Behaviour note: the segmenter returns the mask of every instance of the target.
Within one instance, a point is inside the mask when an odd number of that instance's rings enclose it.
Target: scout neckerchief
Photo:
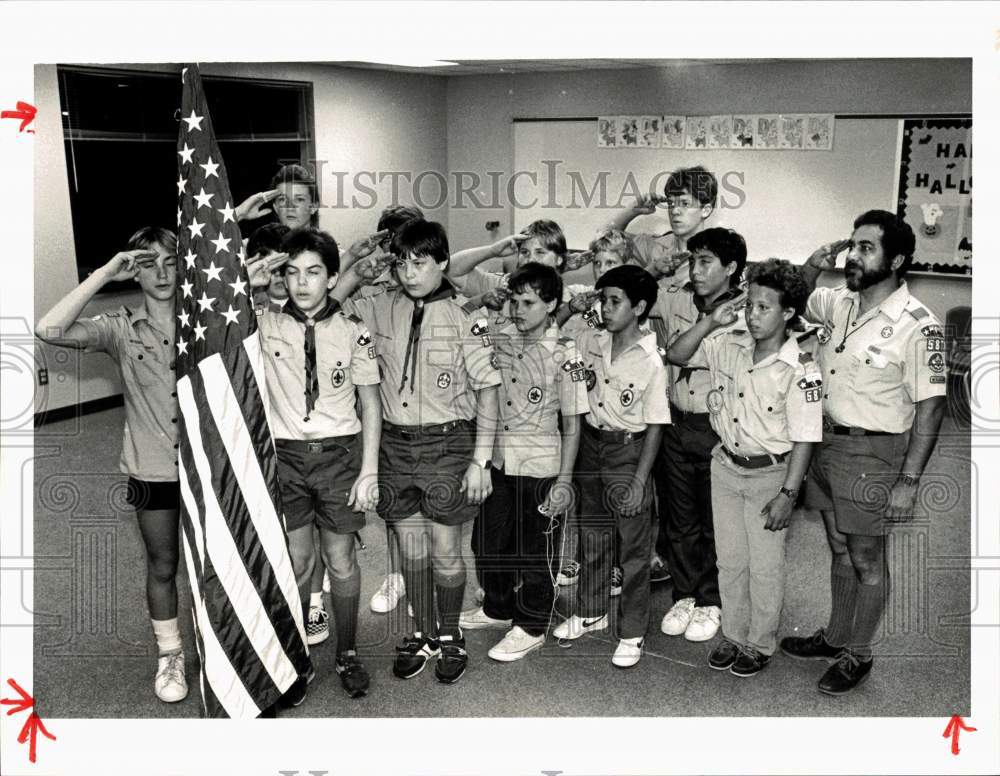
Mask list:
[[[704,299],[694,294],[692,283],[688,282],[682,287],[692,293],[692,300],[698,313],[697,317],[698,321],[711,314],[719,306],[740,296],[745,290],[738,286],[730,288],[710,303],[705,303]],[[684,380],[689,381],[696,368],[684,366],[679,369],[677,382]]]
[[[331,317],[340,310],[340,303],[328,297],[325,306],[311,318],[307,317],[294,303],[287,303],[284,307],[282,312],[305,326],[304,348],[305,362],[305,383],[306,415],[304,419],[308,421],[311,413],[315,406],[319,391],[315,335],[315,324]]]
[[[456,293],[454,288],[447,279],[442,279],[442,283],[436,291],[426,297],[419,299],[412,299],[414,306],[411,321],[411,326],[403,362],[402,376],[399,390],[402,394],[408,380],[410,384],[410,392],[413,393],[415,389],[420,332],[425,308],[427,304],[443,299],[456,297]],[[409,367],[409,375],[406,373]]]

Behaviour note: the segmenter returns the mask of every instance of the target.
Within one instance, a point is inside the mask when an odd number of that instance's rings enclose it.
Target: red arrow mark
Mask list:
[[[942,736],[946,738],[951,736],[952,740],[951,745],[951,754],[958,755],[960,751],[959,746],[959,737],[962,730],[974,732],[978,729],[966,726],[962,718],[958,715],[953,715],[950,720]]]
[[[37,735],[40,732],[52,741],[57,739],[46,729],[41,719],[35,712],[31,711],[26,720],[17,739],[18,743],[29,742],[29,759],[31,763],[36,763],[36,747]],[[6,682],[22,697],[18,698],[6,698],[0,699],[0,704],[13,706],[7,712],[8,716],[33,708],[34,704],[34,698],[17,684],[14,680],[9,678]]]
[[[19,100],[16,104],[16,110],[12,111],[7,110],[0,112],[0,119],[13,119],[21,121],[19,132],[24,131],[28,125],[32,122],[36,115],[37,111],[36,107],[28,103]],[[34,133],[34,130],[28,129],[28,133]]]

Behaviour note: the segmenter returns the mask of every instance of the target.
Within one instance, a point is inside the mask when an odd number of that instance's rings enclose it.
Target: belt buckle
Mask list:
[[[308,452],[312,454],[317,454],[323,452],[323,444],[320,442],[311,441],[307,442],[308,448]]]
[[[627,444],[632,442],[634,438],[634,432],[629,431],[625,431],[623,434],[623,443]]]

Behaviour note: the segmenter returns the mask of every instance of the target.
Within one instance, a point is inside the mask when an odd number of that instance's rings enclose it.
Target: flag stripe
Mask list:
[[[287,550],[285,534],[269,496],[268,489],[258,462],[248,428],[243,422],[243,415],[225,409],[244,406],[234,394],[234,387],[219,357],[209,357],[199,364],[206,394],[221,400],[208,404],[240,492],[246,504],[256,505],[257,509],[249,510],[248,516],[256,532],[256,541],[260,543],[280,591],[283,602],[291,611],[302,639],[306,638],[301,612],[302,606],[293,568]]]
[[[237,718],[257,717],[261,711],[253,701],[215,636],[211,628],[199,630],[201,641],[200,655],[203,667],[203,678],[208,677],[215,698],[229,716]],[[210,622],[204,604],[204,600],[196,577],[192,575],[191,582],[193,601],[196,613],[196,622]],[[190,550],[191,542],[187,541],[183,543],[189,570],[194,566]],[[209,704],[208,696],[203,691],[203,697],[206,708]]]
[[[242,627],[242,636],[249,641],[265,669],[282,692],[288,689],[297,677],[297,672],[282,648],[272,623],[266,615],[264,605],[254,583],[249,576],[224,515],[234,516],[235,510],[228,504],[224,514],[214,492],[206,490],[204,501],[205,517],[205,544],[207,556],[228,599],[222,606],[231,609]],[[213,468],[200,439],[190,434],[191,452],[198,477],[203,483],[213,481]],[[200,417],[189,382],[185,381],[183,388],[178,384],[178,400],[186,417],[192,419]],[[209,403],[213,414],[221,410],[224,417],[228,399],[223,394],[210,392],[216,401]],[[203,359],[200,365],[203,371],[206,364],[219,363],[217,355]],[[212,446],[216,451],[215,464],[219,463],[219,449]],[[204,427],[209,419],[202,417],[200,425]],[[210,578],[206,567],[205,578]],[[228,385],[228,377],[222,378]]]

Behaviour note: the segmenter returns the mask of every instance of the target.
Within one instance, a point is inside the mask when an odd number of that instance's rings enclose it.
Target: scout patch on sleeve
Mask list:
[[[945,368],[945,365],[943,353],[939,352],[933,352],[928,355],[927,362],[928,367],[934,372],[939,373],[943,372]]]
[[[942,328],[934,324],[922,326],[920,332],[926,339],[926,350],[929,352],[939,352],[943,353],[945,350],[945,342]]]
[[[592,391],[596,385],[596,375],[595,371],[590,369],[584,370],[586,383],[588,391]]]
[[[490,335],[488,322],[486,318],[478,318],[473,324],[470,331],[473,336],[481,337],[483,347],[489,347],[492,343]]]
[[[578,358],[567,359],[562,365],[561,369],[569,374],[573,382],[578,382],[586,380],[586,371],[583,362]]]
[[[494,370],[500,370],[500,364],[496,353],[492,353],[490,357],[490,364]]]
[[[371,345],[371,337],[370,332],[365,328],[358,337],[357,340],[357,344],[361,346]]]
[[[930,383],[934,384],[945,383],[947,379],[942,375],[932,375],[929,379]]]

